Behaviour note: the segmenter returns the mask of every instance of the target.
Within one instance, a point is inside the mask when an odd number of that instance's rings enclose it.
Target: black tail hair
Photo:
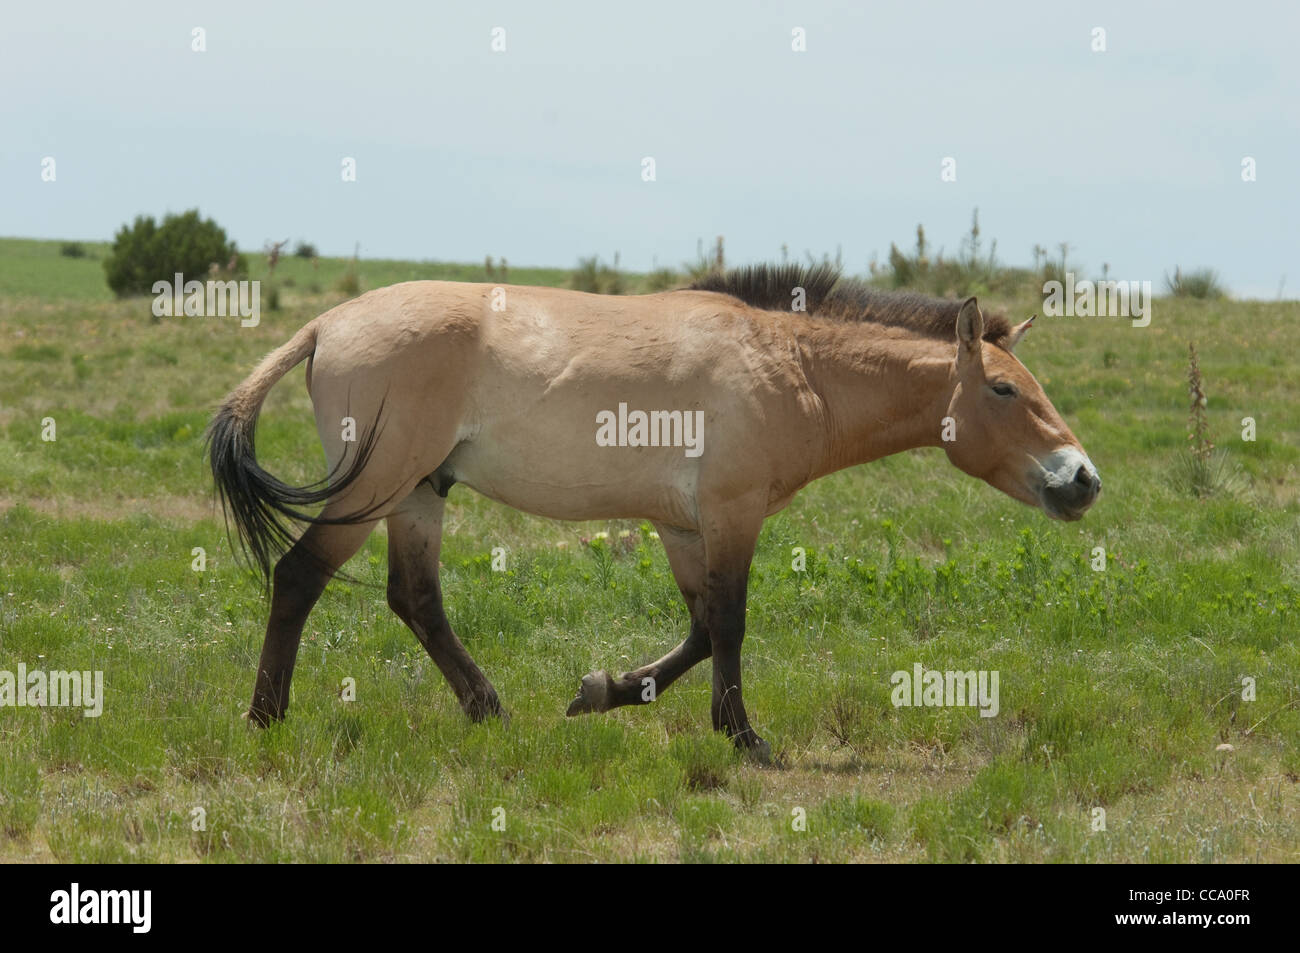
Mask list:
[[[384,401],[379,406],[374,423],[363,430],[351,461],[346,463],[346,454],[324,479],[304,486],[291,486],[273,476],[257,463],[253,446],[258,412],[245,417],[229,401],[220,408],[207,429],[206,444],[217,494],[220,498],[228,532],[232,518],[238,534],[238,547],[231,547],[244,556],[261,575],[266,592],[270,589],[272,565],[297,539],[287,520],[311,524],[343,525],[364,522],[389,501],[374,502],[359,511],[338,517],[319,517],[304,512],[299,508],[326,502],[354,483],[367,465],[380,432]]]

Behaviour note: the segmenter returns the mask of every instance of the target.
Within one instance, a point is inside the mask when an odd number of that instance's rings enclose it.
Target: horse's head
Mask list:
[[[984,321],[974,296],[963,303],[957,321],[957,350],[953,370],[954,385],[948,410],[953,426],[952,437],[942,442],[952,464],[1018,500],[1043,509],[1048,516],[1064,520],[1078,520],[1098,497],[1102,485],[1097,470],[1035,379],[1011,351],[1031,325],[1033,317],[1014,328],[997,344],[983,340]]]

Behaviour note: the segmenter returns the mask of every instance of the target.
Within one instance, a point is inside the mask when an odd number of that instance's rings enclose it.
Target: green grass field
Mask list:
[[[636,667],[682,639],[688,622],[659,545],[641,524],[564,524],[528,517],[456,487],[451,496],[442,573],[450,619],[510,710],[510,724],[469,725],[432,661],[386,605],[383,529],[346,568],[357,582],[332,584],[307,623],[287,722],[260,733],[243,722],[267,611],[257,582],[235,564],[213,503],[201,435],[215,404],[270,349],[342,297],[332,289],[347,262],[286,259],[278,272],[283,307],[246,329],[236,319],[152,318],[148,299],[115,301],[104,286],[100,244],[84,259],[61,258],[57,242],[0,241],[0,668],[103,670],[106,696],[101,718],[62,708],[0,708],[0,860],[117,861],[1292,861],[1300,860],[1300,414],[1300,304],[1157,299],[1149,328],[1117,318],[1043,318],[1019,351],[1100,468],[1106,491],[1082,523],[1058,524],[955,471],[938,450],[907,453],[817,482],[765,527],[752,575],[744,656],[748,710],[782,762],[766,769],[741,759],[709,727],[709,664],[699,666],[653,705],[571,720],[562,714],[586,671]],[[260,460],[294,483],[320,478],[324,467],[299,369],[272,392],[258,430]],[[1240,476],[1238,488],[1201,500],[1177,489],[1173,478],[1187,441],[1187,343],[1199,347],[1212,435]],[[975,708],[893,708],[889,674],[914,667],[1000,672],[1000,714],[982,719]],[[481,266],[360,261],[362,289],[416,277],[482,278]],[[511,269],[512,282],[561,284],[567,271]],[[1041,304],[1029,298],[988,302],[1025,316]],[[793,546],[807,550],[807,572],[791,571]],[[507,549],[506,572],[492,571],[492,548]],[[1257,440],[1240,439],[1245,416],[1257,421]],[[57,440],[42,441],[43,418],[55,418]],[[194,547],[206,549],[206,572],[193,571]],[[356,679],[356,701],[340,698],[345,678]],[[1107,550],[1105,571],[1092,568],[1096,546]],[[1255,679],[1255,700],[1243,700],[1243,678]]]

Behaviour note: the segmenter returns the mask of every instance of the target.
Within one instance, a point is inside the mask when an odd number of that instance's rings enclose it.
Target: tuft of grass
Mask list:
[[[37,362],[58,361],[64,356],[62,348],[54,344],[45,343],[32,345],[24,343],[16,346],[11,350],[9,355],[12,359],[27,362]]]
[[[692,733],[680,735],[672,739],[669,744],[669,755],[683,770],[685,787],[691,792],[705,792],[726,788],[736,767],[737,754],[730,743],[716,735]]]
[[[868,715],[860,699],[850,692],[840,689],[833,694],[822,717],[822,726],[838,745],[848,749],[858,756],[858,741],[862,727]]]
[[[1178,455],[1173,475],[1174,486],[1182,493],[1200,498],[1216,496],[1235,497],[1247,487],[1246,478],[1239,465],[1222,449],[1216,449],[1205,455],[1186,450]]]
[[[680,273],[670,268],[661,268],[648,273],[642,281],[643,290],[648,293],[652,293],[670,290],[685,284],[685,280]]]
[[[570,276],[569,287],[574,290],[598,294],[617,295],[626,294],[628,290],[626,280],[618,267],[619,257],[616,252],[613,264],[607,265],[601,262],[597,256],[580,259],[578,264]]]
[[[705,255],[703,239],[697,240],[697,251],[695,260],[684,263],[682,267],[688,283],[697,281],[711,274],[723,272],[726,268],[724,236],[717,236],[712,256]]]
[[[353,260],[345,271],[339,277],[334,285],[335,290],[349,298],[359,296],[361,288],[355,260]]]
[[[1226,292],[1219,280],[1216,272],[1209,268],[1200,268],[1184,272],[1180,267],[1176,267],[1173,276],[1165,275],[1165,284],[1167,292],[1173,297],[1203,300],[1218,300],[1226,297]]]
[[[942,297],[1018,293],[1037,293],[1043,281],[1050,280],[1058,269],[1057,262],[1047,263],[1041,272],[1003,266],[998,263],[996,239],[984,251],[977,207],[973,212],[970,229],[963,239],[960,253],[954,257],[946,257],[941,249],[934,253],[922,224],[918,224],[914,248],[909,254],[891,242],[887,267],[883,268],[873,262],[869,270],[873,281],[897,289],[910,289]],[[1064,272],[1063,258],[1058,270]]]
[[[1193,342],[1189,342],[1189,363],[1187,375],[1190,399],[1188,422],[1190,447],[1178,456],[1174,477],[1175,484],[1182,492],[1202,498],[1217,495],[1233,496],[1244,487],[1244,478],[1239,467],[1223,450],[1216,450],[1209,437],[1209,427],[1207,415],[1208,402],[1196,347]]]
[[[820,825],[840,836],[863,833],[867,838],[883,840],[889,837],[895,825],[896,810],[891,804],[855,795],[830,798],[820,806],[818,821]]]

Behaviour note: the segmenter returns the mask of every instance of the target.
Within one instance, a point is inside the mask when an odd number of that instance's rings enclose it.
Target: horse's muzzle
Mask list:
[[[1101,490],[1102,481],[1096,469],[1084,454],[1074,451],[1064,455],[1063,465],[1054,470],[1045,470],[1046,476],[1040,489],[1039,496],[1043,509],[1050,517],[1066,521],[1079,520],[1096,500]]]

